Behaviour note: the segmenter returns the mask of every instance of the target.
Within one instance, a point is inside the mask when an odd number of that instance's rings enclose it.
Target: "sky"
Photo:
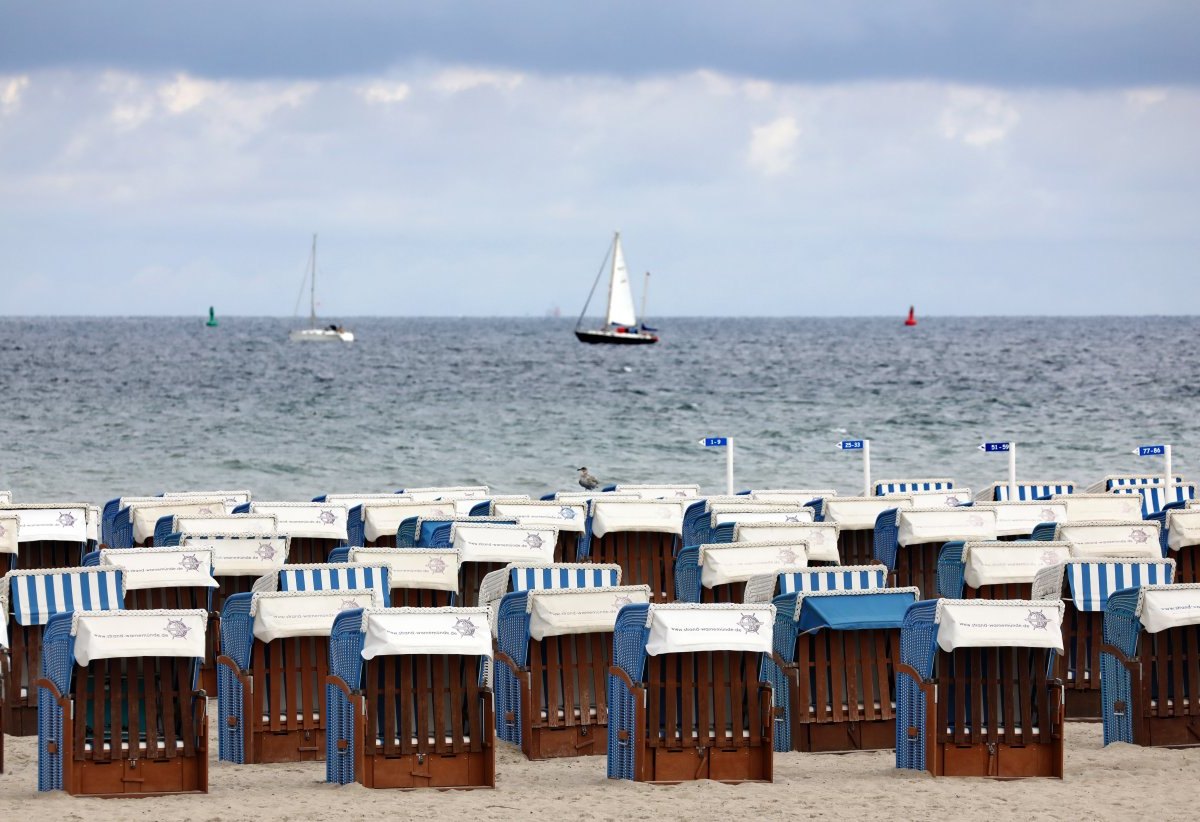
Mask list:
[[[324,316],[536,316],[578,313],[617,229],[636,284],[651,271],[650,317],[710,315],[834,316],[903,314],[912,303],[922,315],[1200,314],[1200,154],[1200,3],[1150,0],[807,2],[560,2],[178,2],[0,0],[0,315],[197,315],[214,304],[221,315],[291,315],[296,308],[313,232],[319,233],[318,312]]]

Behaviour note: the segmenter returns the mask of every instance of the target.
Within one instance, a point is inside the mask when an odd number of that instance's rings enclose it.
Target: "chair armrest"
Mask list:
[[[630,691],[635,690],[638,686],[623,669],[618,666],[614,665],[609,667],[609,674],[615,676],[624,682]]]
[[[357,693],[341,677],[334,675],[326,675],[325,684],[335,686],[345,694],[348,698],[352,698]]]
[[[494,661],[502,662],[515,674],[519,674],[523,671],[510,656],[504,652],[500,651],[496,651],[494,655]]]

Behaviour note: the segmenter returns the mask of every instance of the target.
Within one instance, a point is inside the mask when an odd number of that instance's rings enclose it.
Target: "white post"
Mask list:
[[[1174,501],[1174,496],[1172,490],[1174,483],[1174,479],[1172,467],[1172,446],[1169,444],[1164,445],[1165,475],[1165,489],[1163,499],[1163,506]]]
[[[863,444],[864,489],[863,496],[871,496],[871,474],[870,451],[870,439],[864,439]]]
[[[731,496],[735,494],[734,485],[733,463],[734,457],[734,439],[730,436],[727,440],[727,464],[726,468],[727,488],[727,494]]]
[[[1010,501],[1014,502],[1018,501],[1018,493],[1016,475],[1016,454],[1017,446],[1015,442],[1009,442],[1009,497]]]

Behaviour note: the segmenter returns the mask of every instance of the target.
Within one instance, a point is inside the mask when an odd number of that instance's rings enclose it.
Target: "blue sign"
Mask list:
[[[724,447],[728,445],[728,441],[726,437],[709,437],[701,441],[701,444],[705,447]]]
[[[1007,452],[1011,450],[1011,442],[986,442],[988,443],[983,443],[978,447],[985,452]]]
[[[842,450],[864,450],[864,440],[859,439],[857,440],[845,440],[838,443],[837,447]]]
[[[1139,456],[1161,456],[1165,455],[1165,445],[1147,445],[1145,446],[1139,446],[1137,454]]]

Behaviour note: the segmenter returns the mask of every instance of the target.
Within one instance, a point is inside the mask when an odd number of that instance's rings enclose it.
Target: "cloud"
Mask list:
[[[220,95],[223,89],[221,84],[194,78],[180,73],[170,82],[159,87],[158,94],[163,106],[171,114],[180,114],[191,110]]]
[[[522,83],[524,78],[520,73],[457,67],[439,73],[432,80],[433,87],[445,93],[454,94],[478,88],[485,87],[501,91],[512,91]]]
[[[1159,104],[1165,101],[1168,97],[1168,91],[1164,88],[1140,88],[1129,90],[1125,95],[1127,100],[1133,105],[1142,108],[1148,108]]]
[[[375,81],[359,89],[359,93],[368,103],[388,105],[401,102],[407,99],[411,93],[411,85],[401,82],[395,82]]]
[[[947,104],[940,117],[941,134],[948,140],[960,141],[972,147],[982,148],[1004,140],[1020,121],[1020,114],[1004,94],[986,90],[953,88],[949,91]]]
[[[796,147],[801,131],[794,117],[784,116],[764,125],[753,128],[748,153],[748,161],[751,166],[766,176],[777,176],[790,170],[794,165]]]
[[[29,77],[25,75],[11,77],[0,77],[0,113],[9,114],[15,112],[19,107],[24,90],[29,86]]]

